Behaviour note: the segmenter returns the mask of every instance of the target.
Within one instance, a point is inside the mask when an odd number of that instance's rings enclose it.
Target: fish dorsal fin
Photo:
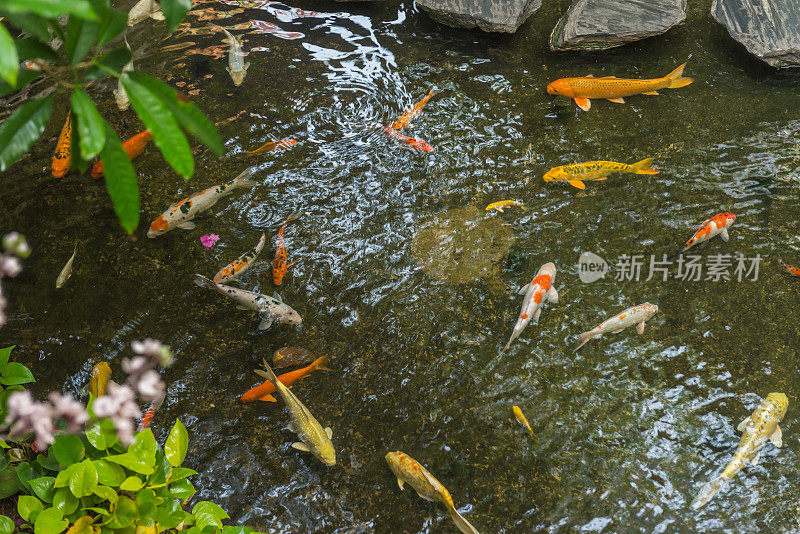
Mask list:
[[[326,427],[324,430],[329,440],[330,439],[331,439],[333,434],[332,429],[331,427]]]
[[[423,469],[420,472],[422,473],[424,477],[432,486],[438,490],[440,484],[427,470]]]
[[[776,426],[775,431],[771,434],[769,438],[774,446],[780,448],[782,445],[782,432],[779,426]]]
[[[258,330],[263,331],[268,330],[272,325],[274,321],[274,318],[270,315],[265,317],[260,321],[260,322],[258,326]]]
[[[304,443],[300,442],[296,442],[292,444],[292,448],[302,451],[307,452],[311,452],[310,448]]]
[[[587,78],[594,78],[594,75],[593,74],[589,74],[589,75],[584,76]]]
[[[597,78],[599,79],[617,79],[617,77],[615,76],[606,76],[602,77]]]
[[[737,431],[742,432],[744,431],[750,421],[751,417],[749,416],[742,421],[740,423],[737,427]]]

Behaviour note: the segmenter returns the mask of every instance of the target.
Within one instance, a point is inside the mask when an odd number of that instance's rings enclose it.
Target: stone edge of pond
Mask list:
[[[514,33],[530,16],[541,8],[543,0],[417,0],[416,4],[432,19],[442,24],[456,28],[467,29],[478,28],[486,32],[495,33]],[[511,15],[510,6],[517,3],[518,9],[514,10],[516,16]],[[506,4],[500,7],[496,4]]]

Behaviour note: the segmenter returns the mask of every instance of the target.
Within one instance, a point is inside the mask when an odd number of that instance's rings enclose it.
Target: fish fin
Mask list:
[[[522,295],[526,293],[529,289],[531,284],[529,283],[528,283],[518,290],[517,294]]]
[[[241,310],[248,310],[251,309],[243,305],[236,305],[236,309]]]
[[[532,318],[534,323],[538,323],[540,317],[542,312],[542,308],[541,307],[537,309]]]
[[[282,303],[284,301],[278,292],[274,292],[273,294],[273,298],[274,298],[280,302]]]
[[[617,77],[615,76],[603,76],[596,79],[617,79]]]
[[[258,400],[268,402],[277,402],[276,398],[272,395],[270,394],[268,394],[264,396],[259,398]]]
[[[697,510],[706,504],[715,496],[725,483],[727,480],[720,476],[708,483],[704,485],[700,492],[694,500],[691,505],[694,510]]]
[[[581,342],[579,346],[573,351],[576,352],[583,346],[591,339],[596,335],[593,330],[579,334],[578,338]]]
[[[398,485],[401,491],[404,489],[404,483],[398,476],[397,481]]]
[[[329,440],[330,439],[331,439],[333,435],[333,432],[331,427],[326,427],[324,430]]]
[[[641,94],[648,95],[659,95],[661,94],[657,92],[659,91],[648,91]]]
[[[249,62],[245,62],[243,65],[243,70],[245,73],[248,68],[249,68],[250,64]]]
[[[175,226],[182,229],[191,230],[195,228],[197,226],[191,221],[184,221]]]
[[[498,212],[503,213],[504,213],[503,207],[499,207],[495,208]]]
[[[624,329],[619,329],[611,332],[615,334],[618,333],[623,332]]]
[[[422,494],[421,492],[417,491],[418,496],[428,501],[434,502],[433,501],[435,500],[432,498]]]
[[[270,378],[268,373],[265,371],[260,369],[256,369],[255,371],[254,369],[254,373],[261,377],[268,379]]]
[[[154,20],[162,21],[165,20],[165,16],[161,10],[160,9],[150,14],[149,16]]]
[[[568,183],[574,187],[578,188],[579,189],[585,189],[585,185],[582,181],[578,180],[569,180]]]
[[[594,75],[593,74],[589,74],[589,75],[584,76],[587,78],[594,78]]]
[[[290,421],[287,426],[286,428],[290,431],[294,433],[297,433],[297,428],[294,423],[294,421]]]
[[[667,87],[672,89],[686,86],[692,83],[694,79],[686,77],[683,77],[683,71],[687,63],[684,63],[671,72],[664,77],[669,79],[670,83]]]
[[[233,179],[231,183],[233,187],[252,187],[260,185],[257,182],[246,179],[251,176],[255,170],[255,167],[249,167]]]
[[[194,280],[195,284],[201,287],[211,289],[215,289],[216,285],[213,281],[197,273]]]
[[[459,513],[453,505],[448,507],[448,511],[451,518],[461,533],[466,534],[478,534],[478,531],[462,516]]]
[[[590,107],[591,107],[591,103],[590,99],[581,97],[575,97],[574,100],[577,105],[584,111],[589,111]]]
[[[724,240],[722,241],[728,242],[729,240],[729,234],[727,228],[723,228],[720,233],[720,237]]]
[[[758,464],[760,460],[760,456],[761,452],[759,451],[757,451],[751,462],[751,465],[755,466],[758,465]]]
[[[295,449],[306,452],[311,452],[310,448],[304,443],[300,442],[296,442],[291,445],[293,449]]]
[[[750,415],[748,417],[741,421],[737,427],[737,431],[742,432],[743,432],[749,423],[751,419]]]
[[[617,97],[615,98],[609,98],[605,99],[607,100],[614,103],[623,104],[625,103],[624,99],[621,97]]]
[[[779,426],[776,426],[775,431],[771,434],[769,438],[773,445],[778,448],[782,447],[782,432]]]
[[[645,322],[643,321],[637,325],[636,330],[637,334],[641,335],[644,333],[645,327]]]
[[[609,177],[605,176],[600,176],[602,177],[595,178],[594,181],[602,181],[607,179]]]
[[[276,386],[276,389],[279,389],[277,385],[278,380],[274,372],[264,358],[262,362],[265,369],[266,378]]]
[[[271,316],[264,317],[260,322],[258,326],[258,330],[263,331],[268,330],[272,325],[274,321],[273,317],[270,315]]]
[[[556,289],[552,286],[548,289],[547,293],[547,297],[548,301],[554,304],[557,304],[559,300],[559,295]]]
[[[312,367],[316,370],[321,370],[332,371],[332,369],[328,368],[327,365],[329,362],[329,357],[325,356],[321,356],[312,363]]]
[[[631,165],[630,171],[637,174],[658,174],[660,171],[657,169],[651,167],[653,162],[653,158],[647,158]]]

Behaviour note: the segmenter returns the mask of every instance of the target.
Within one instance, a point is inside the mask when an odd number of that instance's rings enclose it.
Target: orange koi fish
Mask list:
[[[300,213],[293,213],[284,222],[277,235],[277,243],[275,257],[272,263],[273,273],[273,280],[276,285],[280,285],[285,274],[294,262],[287,263],[288,257],[288,252],[284,243],[283,234],[287,223],[298,218]]]
[[[782,268],[791,275],[795,277],[800,277],[800,268],[794,266],[790,266],[783,262],[782,258],[778,258],[778,261]]]
[[[131,160],[140,154],[144,149],[146,145],[153,137],[149,130],[145,130],[122,142],[122,147],[128,155]],[[97,162],[91,171],[91,176],[96,179],[98,179],[104,176],[103,159]]]
[[[54,177],[60,178],[66,175],[69,171],[71,163],[71,113],[68,113],[66,121],[60,133],[52,159],[51,172]]]
[[[158,402],[154,401],[152,402],[142,418],[139,423],[137,430],[140,432],[150,427],[152,423],[154,416],[156,412],[161,406],[163,402],[163,396]]]
[[[592,76],[563,78],[556,80],[548,85],[547,89],[548,93],[573,98],[576,104],[584,111],[588,111],[592,105],[590,99],[605,99],[617,103],[624,103],[623,97],[631,96],[640,94],[657,95],[659,89],[669,88],[673,89],[683,87],[692,83],[694,79],[682,76],[686,64],[684,63],[663,78],[645,79],[627,79],[611,76],[596,78]]]
[[[557,290],[552,286],[556,273],[555,265],[551,262],[545,264],[541,267],[532,281],[521,288],[517,294],[525,294],[518,319],[514,327],[511,337],[501,352],[507,350],[511,344],[522,332],[531,320],[538,322],[544,302],[558,303],[559,296]]]
[[[388,135],[404,143],[417,150],[425,152],[434,152],[434,148],[426,142],[400,134],[400,133],[389,127],[383,127],[384,132]]]
[[[239,277],[248,269],[252,266],[255,260],[263,248],[266,240],[265,234],[263,234],[256,246],[243,254],[223,268],[216,274],[212,280],[216,283],[223,284],[233,280]]]
[[[291,387],[295,383],[306,376],[310,373],[317,370],[331,370],[326,366],[328,362],[328,357],[322,356],[307,367],[279,375],[278,380],[287,387]],[[263,383],[245,392],[241,397],[241,402],[252,402],[259,400],[269,402],[276,402],[276,398],[272,395],[276,390],[275,386],[269,379]]]
[[[432,97],[440,92],[438,89],[432,89],[422,100],[412,106],[406,111],[394,122],[390,126],[391,129],[396,130],[400,130],[406,128],[419,114]]]
[[[268,142],[256,149],[252,151],[246,151],[246,154],[251,155],[256,155],[264,153],[272,152],[276,152],[282,150],[287,149],[297,144],[297,141],[293,139],[288,138],[280,141],[276,141]]]
[[[736,218],[733,213],[726,212],[718,214],[702,223],[692,237],[686,243],[679,253],[683,253],[691,247],[699,243],[705,242],[718,235],[726,242],[729,240],[728,228],[732,225]]]

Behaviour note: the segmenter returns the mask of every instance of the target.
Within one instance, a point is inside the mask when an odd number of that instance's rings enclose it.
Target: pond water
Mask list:
[[[797,189],[800,172],[800,75],[769,70],[749,58],[708,15],[709,1],[690,2],[687,23],[662,36],[611,51],[584,55],[550,53],[548,34],[569,2],[549,2],[513,35],[492,35],[441,27],[408,2],[383,4],[200,2],[181,31],[165,38],[159,25],[147,20],[129,32],[137,67],[178,87],[218,122],[225,145],[224,158],[199,148],[195,176],[186,182],[168,168],[153,145],[135,160],[142,192],[142,224],[132,240],[118,226],[102,183],[75,173],[56,181],[47,169],[68,102],[57,101],[53,121],[31,154],[4,174],[0,231],[23,231],[34,249],[21,276],[8,283],[10,322],[0,332],[0,346],[16,344],[15,358],[34,369],[40,394],[54,387],[76,392],[88,379],[92,364],[108,359],[117,377],[131,341],[152,336],[172,346],[177,362],[164,373],[169,393],[153,427],[161,440],[176,417],[187,425],[198,496],[222,504],[236,522],[272,532],[456,532],[442,508],[398,489],[383,455],[400,449],[424,464],[450,490],[461,513],[482,532],[797,532],[800,469],[799,282],[781,272],[776,256],[800,265]],[[497,214],[513,231],[513,242],[490,276],[453,284],[418,267],[412,247],[414,231],[451,210],[478,209],[501,199],[519,199],[529,208]],[[242,404],[237,397],[261,380],[252,371],[277,348],[295,344],[332,357],[332,372],[315,372],[293,388],[322,424],[331,426],[340,464],[331,468],[292,448],[283,404]],[[262,231],[272,238],[259,263],[242,279],[242,287],[274,293],[270,265],[278,227],[293,210],[303,215],[286,227],[286,242],[293,265],[278,292],[303,315],[303,326],[257,330],[258,320],[193,283],[194,273],[209,275],[256,243]],[[692,281],[647,279],[649,256],[674,253],[702,221],[722,210],[738,215],[727,244],[717,237],[698,253],[763,256],[757,281]],[[772,390],[789,395],[781,451],[767,444],[759,465],[747,468],[705,508],[693,512],[689,505],[703,483],[719,473],[739,443],[735,428]],[[596,100],[589,113],[558,106],[544,88],[555,78],[573,75],[658,77],[685,61],[694,85],[653,96],[630,97],[625,106]],[[171,203],[205,187],[229,180],[254,163],[262,187],[237,191],[195,221],[198,228],[148,240],[147,225]],[[614,175],[581,191],[563,183],[545,183],[541,177],[552,166],[601,158],[629,163],[654,156],[658,176]],[[502,354],[522,302],[517,292],[545,262],[555,262],[560,298]],[[576,336],[628,306],[648,301],[661,309],[640,337],[631,329],[592,340],[575,354]],[[411,152],[372,126],[389,122],[434,87],[440,88],[408,134],[434,145],[434,154]],[[620,254],[644,256],[641,281],[615,280],[614,272],[590,285],[579,281],[577,260],[587,250],[617,266]],[[225,70],[227,49],[221,33],[206,32],[208,21],[240,29],[250,65],[244,85],[235,88]],[[108,83],[91,88],[123,139],[143,129],[132,111],[118,112]],[[243,152],[285,137],[299,141],[292,149],[253,158]],[[73,276],[61,291],[53,285],[77,240],[79,248]],[[539,441],[533,442],[511,413],[515,403],[524,411]],[[213,249],[202,247],[199,237],[213,233],[222,237]],[[460,257],[480,262],[480,255],[466,250]]]

